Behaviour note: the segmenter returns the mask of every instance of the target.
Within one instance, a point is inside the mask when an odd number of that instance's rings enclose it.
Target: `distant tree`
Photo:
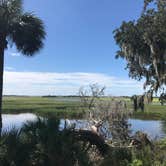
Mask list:
[[[114,37],[116,41],[120,48],[117,52],[116,58],[123,58],[128,62],[126,67],[129,71],[129,77],[139,80],[143,78],[147,79],[146,80],[143,88],[149,88],[151,92],[156,92],[163,88],[165,89],[166,81],[166,0],[144,0],[144,8],[142,13],[140,17],[135,21],[123,22],[119,28],[114,31]],[[150,5],[150,3],[154,3],[154,5]]]
[[[166,94],[164,93],[163,92],[159,98],[159,102],[160,100],[161,105],[165,105],[163,104],[166,103]]]
[[[21,52],[23,54],[29,56],[31,56],[38,51],[43,47],[43,40],[45,37],[45,32],[43,23],[41,20],[31,13],[24,13],[23,11],[22,0],[0,0],[0,130],[2,127],[2,120],[1,116],[2,110],[2,101],[3,81],[4,60],[4,52],[8,47],[9,42],[10,44],[14,43],[16,46],[17,50]]]
[[[133,95],[131,98],[132,102],[133,100],[134,111],[138,111],[136,110],[140,109],[143,111],[144,111],[144,101],[145,95]]]

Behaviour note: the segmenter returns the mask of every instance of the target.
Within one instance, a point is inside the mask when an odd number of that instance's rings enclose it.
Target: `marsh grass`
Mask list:
[[[64,98],[60,97],[59,98],[55,97],[54,98],[50,97],[46,98],[48,97],[4,97],[3,100],[3,113],[14,113],[12,114],[19,113],[35,113],[39,115],[48,115],[54,116],[63,117],[67,116],[71,118],[71,117],[75,118],[77,117],[81,117],[81,112],[79,108],[79,103],[76,97],[76,100],[68,98]]]
[[[3,113],[13,113],[11,114],[18,113],[35,113],[39,115],[50,116],[57,116],[61,118],[67,117],[70,118],[82,118],[84,114],[82,107],[81,109],[80,98],[78,97],[31,97],[19,96],[21,97],[15,96],[5,96],[3,99]],[[133,114],[133,118],[145,119],[158,120],[166,120],[166,105],[162,106],[160,104],[158,100],[158,98],[154,98],[154,102],[148,105],[145,105],[145,111],[143,112],[139,110]],[[108,97],[103,97],[102,100],[107,102],[109,100],[115,99],[119,100],[123,100],[126,101],[127,105],[128,108],[132,109],[132,104],[130,100],[130,98],[122,98],[116,97],[118,98]]]

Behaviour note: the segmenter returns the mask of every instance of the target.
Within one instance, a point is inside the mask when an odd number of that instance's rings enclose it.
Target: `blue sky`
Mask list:
[[[142,93],[142,83],[132,80],[128,78],[128,73],[125,69],[125,61],[115,59],[115,54],[118,49],[113,38],[113,30],[119,27],[123,21],[134,20],[139,17],[143,6],[143,0],[85,0],[50,0],[44,1],[24,0],[24,7],[25,11],[32,11],[43,20],[46,28],[47,36],[45,42],[45,47],[38,53],[34,57],[30,58],[23,56],[16,51],[14,47],[6,51],[5,62],[5,75],[4,94],[40,95],[55,94],[59,95],[76,94],[80,86],[92,83],[96,83],[104,85],[108,88],[108,93],[114,95],[131,95],[135,93]],[[19,81],[20,82],[19,89],[18,86]]]

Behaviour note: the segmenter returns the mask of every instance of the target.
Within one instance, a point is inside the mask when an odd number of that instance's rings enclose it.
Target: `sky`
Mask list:
[[[136,20],[140,16],[143,6],[143,0],[72,0],[50,0],[44,1],[24,0],[24,10],[27,12],[32,12],[43,20],[47,35],[45,40],[43,49],[33,57],[26,57],[18,52],[17,51],[14,46],[9,48],[5,53],[4,91],[4,95],[75,95],[81,86],[96,83],[103,86],[106,86],[108,95],[114,95],[118,96],[127,95],[140,94],[143,92],[142,88],[143,82],[138,82],[129,78],[128,75],[128,71],[125,70],[126,62],[121,59],[115,59],[116,52],[118,49],[113,37],[113,31],[121,25],[122,21]]]

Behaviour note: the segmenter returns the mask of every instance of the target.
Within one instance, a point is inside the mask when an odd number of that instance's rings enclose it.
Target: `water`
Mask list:
[[[146,120],[130,119],[129,122],[131,125],[131,129],[133,132],[140,131],[147,133],[150,137],[152,139],[160,139],[166,137],[166,122],[162,121],[154,120]],[[37,116],[35,114],[25,113],[23,114],[15,114],[17,115],[11,114],[4,114],[2,115],[3,127],[2,131],[10,130],[10,129],[14,127],[17,128],[21,128],[22,125],[28,121],[33,121],[37,120]],[[83,129],[87,128],[88,124],[88,121],[86,120],[71,120],[70,122],[75,124],[77,129],[83,128],[81,129]],[[64,128],[64,121],[62,118],[60,122],[60,127],[61,129]]]
[[[2,132],[4,131],[8,131],[12,129],[13,128],[19,128],[17,129],[21,128],[21,126],[28,121],[33,121],[37,120],[37,116],[34,114],[29,113],[25,113],[23,114],[2,114],[2,123],[3,125]]]
[[[131,129],[132,127],[133,132],[140,131],[147,133],[150,138],[154,139],[158,139],[166,137],[166,131],[164,131],[164,127],[166,130],[166,126],[163,126],[163,121],[155,120],[146,120],[134,119],[130,119],[129,122],[131,125]]]

